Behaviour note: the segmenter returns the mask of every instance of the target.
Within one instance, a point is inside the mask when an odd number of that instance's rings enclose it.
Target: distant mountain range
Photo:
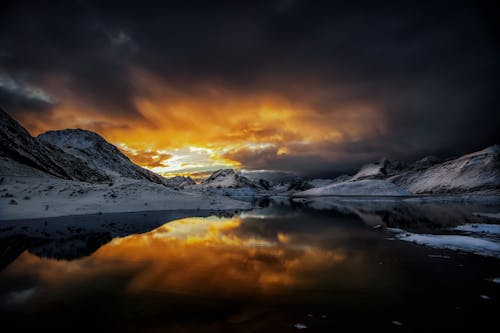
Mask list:
[[[189,177],[176,177],[168,179],[135,164],[116,147],[94,132],[80,129],[70,129],[47,132],[33,138],[20,124],[0,108],[0,164],[4,175],[45,175],[68,180],[74,180],[92,183],[112,183],[117,177],[121,177],[159,184],[174,188],[197,188],[211,191],[226,190],[219,194],[229,195],[235,193],[249,195],[266,195],[285,194],[308,195],[398,195],[429,194],[500,193],[500,147],[496,145],[477,152],[444,161],[434,157],[426,157],[411,164],[383,158],[380,162],[365,165],[353,176],[342,176],[335,179],[305,180],[295,177],[289,177],[285,183],[277,184],[254,176],[246,177],[240,172],[230,169],[217,170],[198,185]]]
[[[383,159],[379,162],[363,166],[348,182],[370,179],[382,179],[397,185],[414,194],[456,194],[476,192],[494,192],[500,190],[500,146],[494,145],[482,150],[456,158],[442,161],[432,156],[426,157],[409,165],[396,160]]]

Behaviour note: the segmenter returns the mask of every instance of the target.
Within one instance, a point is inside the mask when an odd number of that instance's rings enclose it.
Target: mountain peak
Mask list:
[[[21,125],[0,108],[0,156],[12,161],[26,165],[30,167],[59,178],[95,182],[110,181],[109,177],[98,170],[92,168],[83,160],[74,156],[67,154],[58,147],[46,145],[30,135]]]
[[[258,187],[259,185],[246,177],[241,175],[241,173],[232,169],[220,169],[215,171],[206,179],[201,184],[210,187],[230,188],[251,187]]]
[[[112,177],[126,177],[136,179],[142,179],[165,185],[169,185],[166,179],[154,173],[135,164],[115,146],[107,141],[97,133],[91,131],[80,129],[64,129],[66,130],[49,131],[38,136],[38,140],[48,145],[55,146],[63,150],[67,153],[75,156],[86,161],[94,168],[98,170],[102,170],[108,175]]]
[[[95,145],[99,143],[104,143],[109,144],[103,137],[96,133],[91,131],[78,128],[74,129],[69,129],[48,131],[42,134],[37,137],[39,140],[46,141],[58,146],[69,146],[75,148],[83,149],[88,148]]]

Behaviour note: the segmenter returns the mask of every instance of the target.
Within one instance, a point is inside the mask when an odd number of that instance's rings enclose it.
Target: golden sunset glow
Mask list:
[[[205,293],[242,293],[255,292],[264,293],[273,292],[287,288],[296,288],[314,285],[315,274],[306,275],[306,272],[318,271],[344,263],[348,259],[346,251],[340,250],[329,250],[298,243],[291,245],[292,236],[281,233],[274,239],[241,235],[237,231],[243,221],[238,218],[187,218],[169,223],[151,232],[115,239],[102,247],[89,257],[70,261],[62,261],[39,258],[26,252],[13,264],[9,267],[7,274],[20,274],[24,271],[33,271],[44,284],[53,286],[77,283],[82,279],[87,280],[103,274],[124,274],[134,272],[127,288],[131,293],[152,290],[186,292],[195,291]],[[351,265],[358,266],[358,258],[350,257]]]
[[[221,168],[244,168],[240,156],[270,154],[275,157],[319,155],[331,160],[339,157],[324,148],[325,144],[333,145],[360,140],[384,130],[384,123],[374,106],[364,103],[350,103],[340,106],[336,112],[323,113],[308,104],[294,102],[278,94],[262,92],[240,93],[213,86],[199,87],[189,94],[142,71],[134,71],[135,84],[141,88],[142,95],[134,98],[137,109],[141,113],[141,118],[122,116],[118,117],[112,110],[108,113],[80,104],[77,96],[68,96],[67,102],[61,103],[48,117],[40,118],[27,117],[21,120],[34,135],[50,129],[79,127],[95,131],[120,148],[135,162],[156,172],[166,175],[184,175],[204,173]]]

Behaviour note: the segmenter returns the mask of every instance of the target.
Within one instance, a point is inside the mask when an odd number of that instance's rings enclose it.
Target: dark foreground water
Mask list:
[[[1,269],[0,274],[0,323],[2,332],[39,331],[47,328],[51,331],[196,332],[268,332],[309,331],[336,332],[369,331],[445,332],[452,331],[491,332],[500,327],[500,284],[488,280],[500,277],[500,260],[451,250],[435,249],[398,240],[384,227],[398,227],[415,232],[430,232],[470,221],[472,211],[480,208],[461,205],[411,205],[372,203],[358,206],[315,207],[273,206],[248,212],[227,212],[223,214],[193,211],[98,215],[0,224]]]

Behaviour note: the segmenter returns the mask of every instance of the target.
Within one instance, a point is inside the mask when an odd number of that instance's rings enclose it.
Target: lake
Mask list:
[[[485,331],[500,324],[500,283],[492,281],[500,276],[500,260],[496,252],[483,255],[415,244],[398,238],[399,228],[409,233],[472,235],[454,230],[457,225],[469,223],[492,223],[473,212],[496,212],[497,204],[406,202],[395,200],[337,200],[327,198],[313,202],[258,202],[254,210],[242,212],[189,211],[112,214],[4,222],[0,222],[0,312],[3,327],[16,327],[17,331],[49,328],[54,331],[195,332],[297,332],[405,331],[411,332],[448,331]],[[496,236],[482,234],[482,238],[498,244]]]

